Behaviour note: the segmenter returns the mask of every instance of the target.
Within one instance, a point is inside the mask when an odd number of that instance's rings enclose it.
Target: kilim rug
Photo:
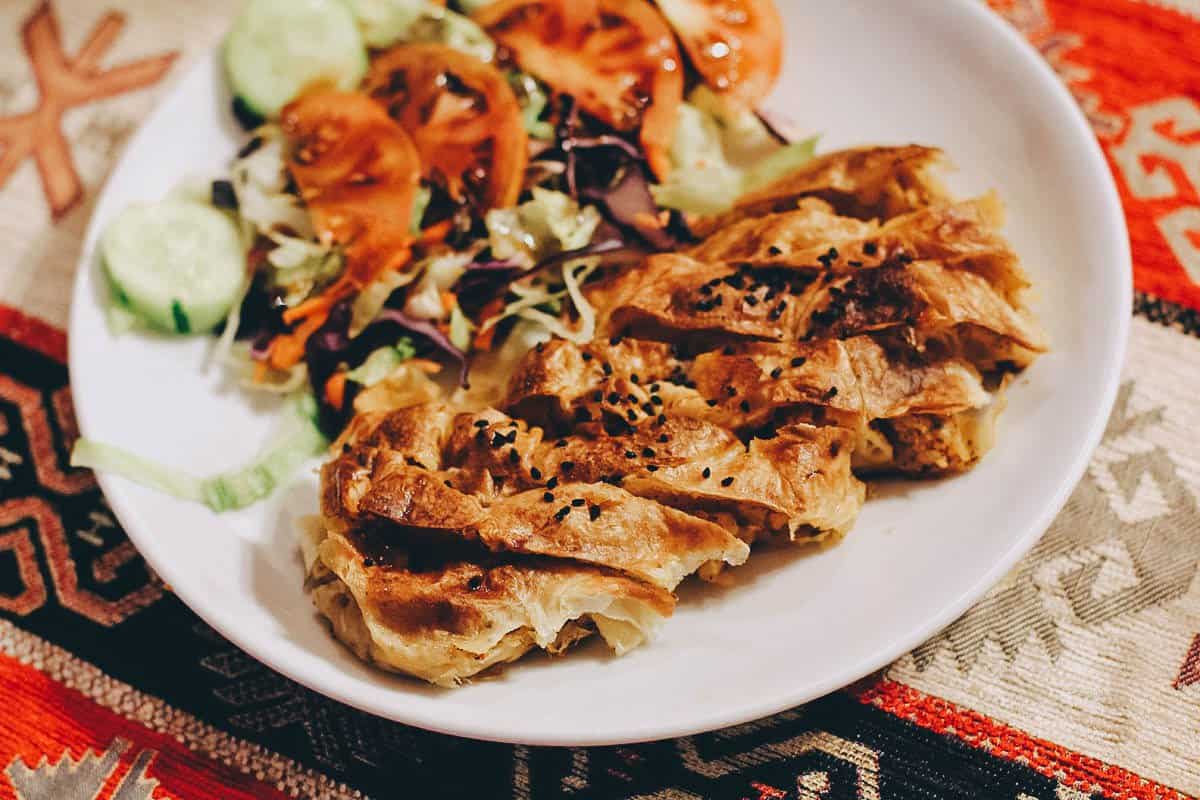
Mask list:
[[[0,5],[0,637],[0,797],[27,800],[132,800],[136,798],[578,797],[705,798],[978,798],[1014,800],[1098,798],[1181,798],[1200,793],[1200,463],[1200,308],[1200,0],[994,0],[993,7],[1033,42],[1071,90],[1095,127],[1125,202],[1134,249],[1137,298],[1125,379],[1104,442],[1064,511],[1031,554],[976,607],[934,639],[862,684],[766,720],[706,735],[630,747],[547,749],[477,743],[430,734],[353,711],[283,679],[232,647],[185,608],[149,571],[115,522],[90,474],[65,465],[75,427],[64,359],[67,300],[82,235],[98,189],[131,131],[184,66],[218,40],[238,0],[1,0]]]

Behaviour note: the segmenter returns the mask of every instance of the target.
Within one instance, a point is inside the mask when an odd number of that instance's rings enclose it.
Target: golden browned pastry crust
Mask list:
[[[513,370],[498,408],[458,407],[432,396],[432,383],[412,369],[365,398],[321,473],[321,517],[311,529],[305,551],[312,597],[339,637],[362,658],[448,686],[539,647],[553,654],[596,632],[619,653],[642,643],[674,608],[673,589],[691,574],[710,577],[749,558],[751,543],[770,537],[808,541],[847,533],[866,499],[861,474],[943,475],[967,470],[992,447],[1007,380],[1047,348],[1044,335],[1024,303],[1030,280],[999,230],[1004,212],[993,195],[955,203],[932,174],[942,157],[937,149],[911,146],[855,149],[828,154],[693,227],[707,238],[679,253],[656,253],[592,282],[583,289],[596,311],[597,339],[582,345],[556,339],[529,350]]]

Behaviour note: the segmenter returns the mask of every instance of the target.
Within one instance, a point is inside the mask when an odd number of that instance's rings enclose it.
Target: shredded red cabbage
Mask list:
[[[459,363],[460,367],[460,384],[468,389],[469,361],[466,354],[451,342],[449,338],[431,321],[413,318],[396,308],[383,308],[371,327],[387,322],[392,322],[409,332],[425,338],[437,348]]]

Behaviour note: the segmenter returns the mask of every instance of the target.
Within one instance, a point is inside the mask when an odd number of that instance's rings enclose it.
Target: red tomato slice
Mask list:
[[[677,33],[698,72],[712,88],[752,108],[758,105],[771,90],[781,70],[783,54],[783,23],[773,0],[655,0]]]
[[[574,96],[584,110],[616,129],[626,132],[640,128],[640,139],[652,171],[661,180],[670,172],[669,152],[683,90],[683,73],[679,53],[668,25],[654,7],[642,0],[499,0],[480,9],[474,17],[504,47],[508,49],[522,67],[558,91]]]
[[[420,176],[419,153],[404,130],[365,94],[319,89],[291,102],[281,113],[281,126],[293,143],[289,166],[321,240],[343,246],[347,264],[345,278],[362,287],[382,272],[402,266],[409,256],[411,214]]]
[[[528,157],[528,138],[522,121],[521,106],[504,76],[495,67],[440,43],[401,44],[374,58],[363,87],[412,138],[419,153],[426,178],[441,181],[453,199],[462,200],[471,195],[483,209],[514,205],[520,192]]]

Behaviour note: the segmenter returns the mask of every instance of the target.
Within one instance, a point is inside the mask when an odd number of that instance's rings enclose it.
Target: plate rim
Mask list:
[[[919,625],[884,642],[871,653],[820,682],[769,698],[734,704],[696,716],[688,723],[631,722],[625,733],[565,734],[547,728],[518,735],[489,723],[447,724],[433,712],[372,708],[365,698],[340,686],[327,686],[301,666],[286,662],[235,627],[226,625],[185,582],[173,579],[184,567],[153,559],[142,545],[143,535],[126,522],[139,518],[133,504],[109,474],[97,472],[95,476],[108,504],[139,552],[190,610],[235,645],[275,671],[317,693],[364,712],[434,732],[485,741],[536,746],[605,746],[662,740],[701,733],[760,719],[811,701],[853,683],[885,667],[946,627],[979,600],[1036,544],[1060,512],[1084,474],[1109,420],[1118,391],[1131,327],[1133,291],[1131,248],[1124,210],[1113,175],[1095,134],[1069,91],[1036,49],[1000,16],[978,0],[956,0],[941,7],[944,14],[964,16],[970,23],[981,24],[1021,54],[1073,123],[1072,137],[1086,142],[1080,155],[1087,161],[1088,173],[1100,173],[1104,190],[1100,201],[1107,216],[1102,227],[1112,240],[1112,264],[1120,268],[1119,305],[1122,310],[1112,334],[1100,403],[1068,468],[1063,471],[1052,496],[1021,536],[1015,537],[1007,551],[967,589]],[[98,222],[94,212],[87,225],[73,283],[68,323],[68,371],[74,377],[79,356],[78,337],[73,336],[81,305],[96,299],[82,289],[86,274],[93,268],[86,243],[96,241]],[[187,70],[181,71],[131,137],[108,176],[119,173],[138,150],[136,143],[164,113],[164,101],[193,70],[205,69],[220,43],[196,56]],[[86,436],[91,426],[86,403],[75,407],[80,435]],[[108,177],[96,197],[95,208],[108,190]]]

